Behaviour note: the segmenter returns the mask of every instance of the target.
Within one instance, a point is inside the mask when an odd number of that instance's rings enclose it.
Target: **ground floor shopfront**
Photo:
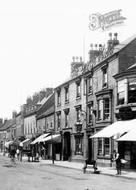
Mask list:
[[[134,169],[136,168],[136,127],[135,129],[136,123],[136,119],[132,119],[134,120],[120,121],[118,121],[106,127],[99,132],[92,136],[91,138],[94,143],[94,153],[97,160],[97,164],[101,166],[113,166],[113,159],[114,155],[113,154],[114,150],[118,151],[120,154],[122,159],[124,159],[128,162],[124,165],[125,168],[129,168]]]

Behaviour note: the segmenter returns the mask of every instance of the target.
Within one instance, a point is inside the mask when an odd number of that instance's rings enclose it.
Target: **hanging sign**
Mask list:
[[[96,14],[91,14],[89,17],[90,22],[89,25],[90,30],[94,31],[95,30],[102,29],[102,31],[108,30],[113,27],[115,26],[124,24],[124,20],[126,20],[126,18],[121,15],[121,11],[122,11],[120,8],[119,10],[115,10],[107,13],[106,14],[94,13]]]

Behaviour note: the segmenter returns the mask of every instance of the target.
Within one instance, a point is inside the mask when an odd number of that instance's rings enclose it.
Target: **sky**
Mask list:
[[[54,88],[62,83],[70,76],[70,72],[72,59],[73,56],[82,56],[86,62],[88,59],[88,53],[91,43],[98,44],[105,44],[109,37],[108,32],[117,32],[120,42],[130,37],[136,33],[136,24],[135,20],[136,16],[135,5],[133,0],[116,0],[112,1],[106,0],[101,1],[101,0],[49,0],[51,1],[43,0],[5,0],[0,2],[0,80],[0,118],[12,118],[12,111],[16,110],[18,113],[20,110],[20,106],[25,103],[28,96],[30,96],[44,88],[48,87],[52,87]],[[121,8],[121,15],[125,17],[124,25],[116,27],[114,27],[107,31],[97,30],[93,31],[89,29],[89,15],[96,13],[104,14]]]

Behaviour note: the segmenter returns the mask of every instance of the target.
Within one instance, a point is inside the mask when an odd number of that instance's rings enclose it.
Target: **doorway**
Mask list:
[[[71,141],[70,132],[65,132],[64,135],[64,142],[63,155],[63,160],[69,160],[71,156]]]

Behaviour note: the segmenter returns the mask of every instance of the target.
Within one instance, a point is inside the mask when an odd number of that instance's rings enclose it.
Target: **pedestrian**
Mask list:
[[[114,162],[115,160],[116,164],[117,174],[115,175],[121,175],[121,161],[120,154],[118,152],[114,151],[115,155]]]
[[[17,157],[18,162],[19,161],[20,151],[18,147],[16,151]]]

